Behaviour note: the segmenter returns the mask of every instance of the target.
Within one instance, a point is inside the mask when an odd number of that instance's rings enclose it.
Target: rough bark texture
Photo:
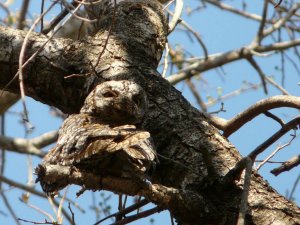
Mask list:
[[[126,186],[115,185],[110,182],[110,187],[103,185],[106,189],[132,194],[142,194],[157,204],[168,208],[180,224],[236,224],[242,190],[242,179],[229,186],[222,186],[222,178],[241,158],[237,150],[212,126],[207,118],[194,108],[182,97],[181,93],[174,88],[155,71],[160,59],[166,39],[168,29],[158,1],[122,1],[118,6],[115,19],[112,12],[101,24],[101,29],[94,36],[82,41],[74,42],[70,40],[58,39],[51,40],[41,51],[37,57],[24,68],[24,81],[26,89],[26,94],[42,102],[56,107],[67,113],[74,113],[78,112],[85,98],[95,85],[106,80],[119,80],[128,79],[133,80],[142,86],[146,92],[150,103],[148,115],[144,123],[145,129],[150,132],[159,154],[163,156],[152,178],[152,186],[136,189],[128,184],[128,191],[124,190]],[[273,190],[258,174],[253,174],[249,198],[249,211],[246,218],[248,224],[300,224],[300,209]],[[2,88],[13,78],[18,68],[18,57],[26,32],[0,27],[0,87]],[[47,39],[44,35],[31,34],[26,50],[25,59],[29,58]],[[89,178],[77,174],[75,184],[87,183],[86,188],[96,188],[90,181],[97,178]],[[6,89],[18,93],[20,89],[16,78]],[[61,176],[71,176],[68,171]],[[114,24],[109,33],[112,20]],[[103,52],[98,63],[99,54]]]

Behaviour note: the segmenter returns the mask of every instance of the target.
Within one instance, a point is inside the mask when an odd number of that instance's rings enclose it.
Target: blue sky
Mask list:
[[[183,18],[199,32],[210,54],[231,50],[249,44],[257,33],[258,23],[225,12],[208,5],[207,9],[196,12],[189,16],[185,14]],[[201,81],[193,79],[198,91],[205,100],[207,96],[218,97],[218,90],[222,89],[222,94],[226,94],[238,89],[246,82],[256,84],[260,82],[259,76],[246,61],[238,61],[223,67],[224,75],[215,69],[204,73]],[[280,128],[274,121],[263,116],[259,116],[230,137],[229,139],[244,156]],[[45,132],[58,129],[62,121],[50,115],[49,107],[27,97],[27,103],[30,121],[36,127],[30,137],[38,136]],[[225,101],[226,113],[220,113],[219,117],[230,118],[261,99],[280,94],[278,90],[269,86],[269,96],[264,94],[262,89],[246,92],[236,97],[231,98]],[[275,177],[269,172],[276,165],[265,165],[260,172],[277,191],[284,195],[290,190],[295,180],[300,173],[299,167],[289,172]],[[26,183],[28,176],[26,157],[15,153],[8,153],[5,175],[21,183]],[[95,214],[88,211],[92,198],[100,201],[101,197],[99,192],[87,192],[79,198],[75,199],[74,191],[78,191],[78,187],[71,187],[68,196],[78,202],[88,213],[82,214],[74,208],[77,224],[92,224],[95,220]],[[39,221],[43,221],[45,217],[19,201],[20,191],[4,186],[8,197],[18,216],[24,219]],[[25,134],[18,115],[23,110],[19,102],[10,109],[6,117],[6,135],[14,137],[24,137]],[[203,56],[203,52],[196,40],[192,43],[187,35],[182,31],[176,31],[169,36],[169,41],[172,46],[179,45],[186,49],[195,56]],[[267,75],[272,75],[280,83],[281,75],[280,71],[276,70],[276,66],[280,66],[280,58],[276,56],[265,58],[255,58]],[[286,62],[286,89],[293,95],[299,95],[299,75],[289,62]],[[284,149],[274,158],[278,160],[286,160],[299,153],[299,137],[289,147]],[[289,110],[284,108],[272,111],[287,121],[300,113],[295,110]],[[29,202],[52,214],[51,208],[46,201],[32,196]],[[259,14],[262,9],[262,1],[258,0],[246,1],[249,11]],[[180,83],[176,86],[194,106],[198,107],[194,98],[184,83]],[[288,133],[258,158],[262,159],[273,151],[277,145],[285,143],[291,138]],[[170,224],[170,217],[168,213],[161,213],[154,216],[156,224]],[[13,224],[13,220],[8,216],[0,216],[0,220],[5,224]],[[187,0],[184,5],[193,7],[199,6],[199,2],[195,0]],[[31,15],[39,12],[39,4],[31,4]],[[296,201],[300,205],[300,187],[298,187],[295,195]],[[220,109],[220,103],[209,108],[209,112]],[[131,224],[149,224],[149,218]],[[0,211],[8,213],[0,198]],[[19,9],[18,1],[11,7],[12,11]],[[33,165],[35,166],[39,163],[40,159],[33,157]],[[113,197],[112,207],[116,206],[117,197]],[[240,8],[242,3],[237,0],[235,6]],[[297,60],[291,51],[288,51],[289,56]],[[105,191],[105,196],[112,194]],[[3,13],[0,9],[0,17]],[[50,17],[56,13],[53,12]]]

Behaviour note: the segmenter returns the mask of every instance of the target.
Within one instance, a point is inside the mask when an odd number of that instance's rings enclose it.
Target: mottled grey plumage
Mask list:
[[[136,124],[140,123],[144,116],[148,108],[148,105],[146,95],[144,91],[140,86],[135,83],[131,81],[123,80],[125,81],[108,81],[101,84],[96,87],[88,96],[85,101],[84,105],[81,110],[80,113],[88,114],[89,115],[98,117],[103,123],[116,124]]]
[[[134,82],[123,80],[125,81],[111,81],[105,82],[97,86],[88,96],[79,114],[70,115],[64,122],[59,132],[59,138],[57,144],[44,158],[42,165],[53,164],[72,166],[96,174],[103,174],[124,177],[130,177],[134,172],[138,175],[144,174],[152,165],[155,160],[155,152],[149,132],[138,130],[134,124],[140,123],[146,112],[147,108],[147,101],[145,93],[141,87]]]

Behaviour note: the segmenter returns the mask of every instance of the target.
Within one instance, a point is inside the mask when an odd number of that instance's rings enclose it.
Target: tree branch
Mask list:
[[[40,150],[40,148],[42,148],[56,141],[58,136],[58,132],[57,131],[53,131],[44,134],[38,137],[28,140],[29,139],[17,138],[13,138],[4,136],[0,136],[0,146],[4,149],[5,149],[19,153],[24,154],[35,155],[41,157],[45,156],[45,153]]]
[[[245,124],[262,113],[266,112],[269,110],[282,107],[288,107],[293,108],[300,109],[300,97],[291,96],[280,95],[272,97],[260,101],[256,103],[255,104],[239,114],[233,118],[225,122],[224,119],[221,124],[216,127],[224,131],[223,136],[228,137],[237,130]]]
[[[296,40],[275,43],[273,44],[262,46],[258,46],[254,48],[249,46],[243,48],[237,49],[223,53],[210,55],[206,60],[202,59],[184,68],[176,73],[166,78],[170,83],[174,85],[181,81],[192,77],[195,73],[195,72],[200,73],[209,70],[213,68],[219,67],[232,62],[235,61],[248,58],[252,56],[257,55],[256,53],[262,53],[279,50],[283,50],[300,45],[300,39],[294,39]],[[194,71],[194,73],[189,72]]]
[[[279,167],[272,170],[271,169],[271,173],[275,175],[276,176],[277,176],[283,172],[288,171],[299,165],[300,165],[300,155],[296,156],[295,156],[289,160],[285,162]]]

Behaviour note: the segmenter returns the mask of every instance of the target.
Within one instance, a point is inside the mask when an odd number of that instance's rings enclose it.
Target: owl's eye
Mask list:
[[[138,106],[140,106],[142,102],[141,96],[137,95],[135,95],[135,97],[134,95],[132,99],[134,103]]]
[[[117,97],[118,96],[118,92],[111,90],[109,90],[103,93],[103,97],[108,98]]]

